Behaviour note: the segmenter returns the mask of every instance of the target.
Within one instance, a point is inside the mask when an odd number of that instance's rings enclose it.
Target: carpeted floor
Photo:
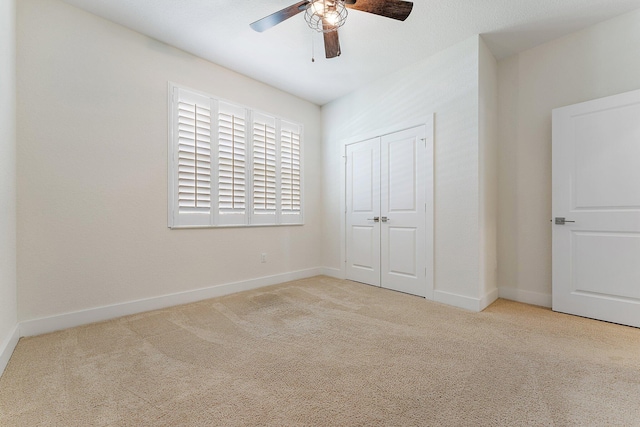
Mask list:
[[[546,309],[500,300],[482,313],[472,313],[395,292],[325,277],[317,277],[21,340],[0,382],[0,426],[441,426],[640,426],[640,330],[551,312]]]

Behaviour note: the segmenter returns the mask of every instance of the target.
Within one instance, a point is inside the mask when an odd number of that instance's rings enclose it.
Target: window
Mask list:
[[[298,124],[184,88],[169,83],[169,228],[192,227],[302,224],[302,126]]]

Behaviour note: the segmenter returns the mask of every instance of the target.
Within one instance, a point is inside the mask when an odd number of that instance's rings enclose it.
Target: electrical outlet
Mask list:
[[[261,253],[260,259],[262,264],[267,262],[267,254],[265,253]]]

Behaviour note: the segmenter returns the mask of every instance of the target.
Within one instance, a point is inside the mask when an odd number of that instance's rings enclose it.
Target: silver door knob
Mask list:
[[[575,223],[575,221],[566,220],[564,217],[555,217],[555,224],[558,225],[564,225],[567,223]]]
[[[388,217],[384,216],[381,218],[382,222],[390,222],[390,219]]]
[[[376,216],[377,217],[371,218],[367,218],[367,220],[377,222],[379,222],[380,218]]]

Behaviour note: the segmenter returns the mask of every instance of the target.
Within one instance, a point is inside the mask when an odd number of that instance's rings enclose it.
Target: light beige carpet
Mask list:
[[[500,300],[482,313],[472,313],[386,290],[325,277],[318,277],[21,340],[0,382],[0,425],[7,426],[474,426],[640,426],[640,330],[556,313],[546,309]]]

